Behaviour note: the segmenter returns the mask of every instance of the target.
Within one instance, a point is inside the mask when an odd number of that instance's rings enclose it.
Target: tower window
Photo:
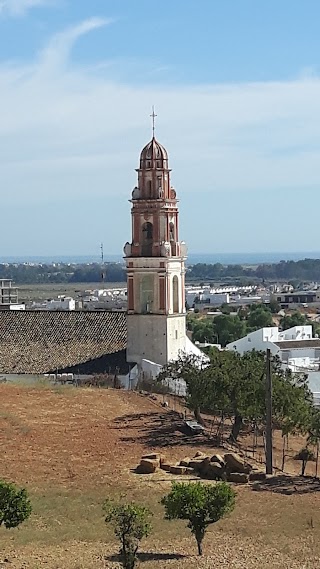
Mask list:
[[[149,240],[153,238],[153,227],[152,223],[148,222],[147,222],[143,225],[142,229],[144,236],[145,239]]]
[[[161,176],[158,176],[157,179],[158,192],[158,196],[160,199],[163,198],[162,180]]]
[[[145,222],[142,227],[142,255],[145,256],[150,256],[152,255],[153,233],[153,227],[152,223],[148,222]]]
[[[172,284],[173,296],[173,312],[175,313],[179,313],[179,281],[177,276],[175,275],[173,278]]]
[[[141,280],[141,296],[140,294],[141,304],[140,308],[142,314],[152,313],[153,309],[153,275],[144,275]]]
[[[171,222],[169,225],[169,240],[171,241],[175,241],[175,237],[174,224]]]

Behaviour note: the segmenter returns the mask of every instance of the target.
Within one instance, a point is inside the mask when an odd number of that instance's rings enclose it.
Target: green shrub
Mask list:
[[[18,487],[12,483],[5,482],[0,480],[0,526],[3,524],[8,529],[17,527],[31,515],[32,509],[26,490]]]
[[[196,538],[199,555],[202,555],[202,542],[207,528],[210,524],[214,523],[233,510],[235,502],[235,494],[230,485],[224,482],[218,483],[214,485],[202,484],[200,481],[195,483],[173,483],[172,488],[169,494],[162,498],[161,502],[165,508],[165,517],[170,520],[179,519],[188,521],[188,526]]]
[[[119,540],[121,545],[120,550],[120,559],[124,569],[134,569],[137,558],[137,553],[140,542],[143,538],[148,536],[152,528],[150,522],[151,512],[146,508],[140,505],[134,503],[124,504],[120,503],[116,504],[109,500],[104,503],[104,510],[106,513],[105,521],[113,525],[115,535]]]

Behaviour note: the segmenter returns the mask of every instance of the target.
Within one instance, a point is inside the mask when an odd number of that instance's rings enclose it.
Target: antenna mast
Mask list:
[[[102,288],[104,288],[105,276],[104,258],[104,251],[103,244],[102,242],[100,246],[101,258],[101,276]]]

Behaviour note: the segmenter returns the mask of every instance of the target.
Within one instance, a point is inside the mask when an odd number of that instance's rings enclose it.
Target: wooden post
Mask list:
[[[271,356],[270,349],[267,349],[266,358],[266,474],[273,474],[273,459],[272,452],[273,454],[272,433],[272,385],[271,362]]]

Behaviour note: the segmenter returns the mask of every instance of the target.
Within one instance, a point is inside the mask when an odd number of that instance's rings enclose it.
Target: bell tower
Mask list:
[[[131,204],[132,230],[132,241],[125,244],[124,249],[127,273],[127,295],[128,299],[127,320],[128,337],[127,344],[127,361],[139,364],[143,358],[162,365],[177,358],[180,351],[186,350],[185,274],[186,244],[179,241],[178,210],[178,202],[175,190],[171,185],[167,151],[154,137],[154,123],[155,115],[153,110],[153,138],[141,151],[139,168],[137,169],[138,179],[137,185],[132,192]]]

